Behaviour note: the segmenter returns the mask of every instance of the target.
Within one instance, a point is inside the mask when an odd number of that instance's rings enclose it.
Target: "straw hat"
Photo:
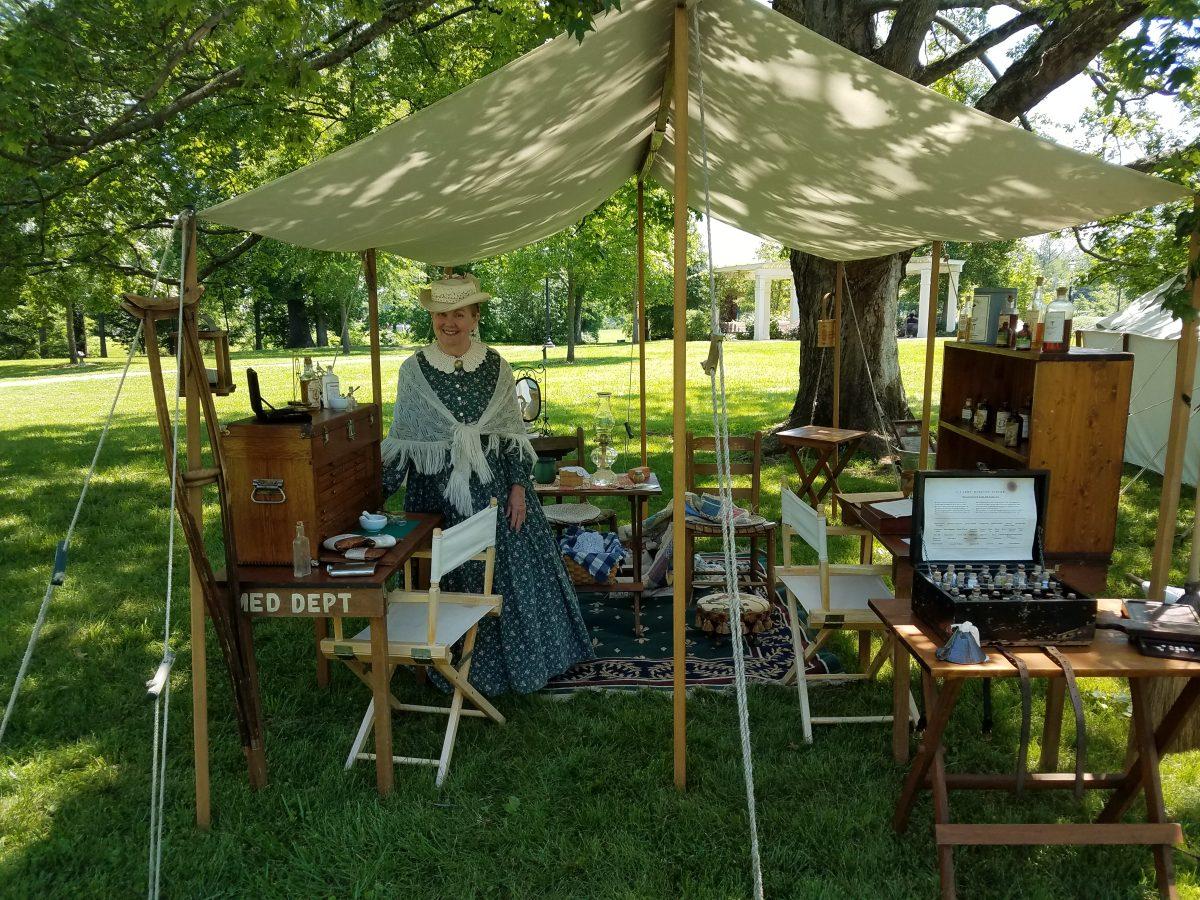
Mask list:
[[[424,308],[432,313],[447,312],[477,303],[485,302],[491,299],[490,295],[480,291],[477,278],[469,274],[463,274],[442,279],[420,289],[419,294],[419,302]]]

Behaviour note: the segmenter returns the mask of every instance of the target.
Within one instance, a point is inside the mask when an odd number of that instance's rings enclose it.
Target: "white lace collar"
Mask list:
[[[486,358],[487,346],[481,342],[473,340],[468,349],[461,357],[451,356],[442,350],[435,341],[421,351],[426,361],[438,371],[448,374],[452,374],[459,369],[469,373],[478,368]]]

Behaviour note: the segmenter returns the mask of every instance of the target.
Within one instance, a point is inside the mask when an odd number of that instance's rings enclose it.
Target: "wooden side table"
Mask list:
[[[1016,790],[1016,774],[946,773],[942,739],[961,689],[968,679],[1018,677],[1016,668],[992,648],[987,662],[977,665],[956,665],[939,661],[934,654],[940,643],[913,615],[908,600],[871,600],[870,605],[894,637],[897,683],[905,682],[909,656],[916,659],[922,670],[928,727],[904,782],[892,823],[897,832],[906,830],[918,793],[927,787],[932,793],[942,897],[955,897],[953,847],[968,845],[1143,845],[1152,848],[1159,894],[1175,898],[1172,846],[1183,842],[1181,825],[1167,821],[1159,770],[1159,758],[1200,698],[1200,663],[1141,656],[1120,632],[1098,629],[1094,642],[1088,647],[1059,648],[1078,677],[1108,677],[1128,680],[1132,702],[1135,757],[1121,774],[1082,774],[1085,789],[1114,791],[1095,823],[1013,824],[957,824],[950,822],[949,789]],[[1153,728],[1147,701],[1147,678],[1180,677],[1189,681],[1157,729]],[[1062,685],[1062,669],[1037,648],[1012,650],[1027,665],[1030,676],[1051,679],[1050,685]],[[1032,789],[1074,789],[1074,773],[1041,772],[1024,775],[1025,785]],[[1140,791],[1146,796],[1146,823],[1117,822]],[[907,703],[895,705],[894,741],[901,740],[900,728],[907,728]],[[1058,743],[1057,717],[1047,716],[1045,742]],[[1120,611],[1120,600],[1101,600],[1102,610]]]
[[[811,425],[780,431],[776,435],[781,446],[786,448],[801,480],[797,495],[805,499],[815,508],[819,508],[827,494],[832,490],[835,496],[838,492],[837,478],[862,439],[867,436],[867,432],[862,431]],[[814,450],[814,458],[811,466],[806,464],[801,451]],[[819,476],[825,476],[819,485],[816,480]]]

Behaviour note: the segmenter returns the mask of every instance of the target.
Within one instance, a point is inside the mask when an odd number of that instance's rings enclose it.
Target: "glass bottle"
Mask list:
[[[299,398],[302,403],[307,406],[311,406],[310,384],[318,377],[314,368],[311,356],[305,356],[303,360],[304,364],[299,377]]]
[[[1006,423],[1003,435],[1003,442],[1005,447],[1014,449],[1018,447],[1020,443],[1023,426],[1023,416],[1018,412],[1010,415]]]
[[[1007,424],[1010,417],[1010,411],[1007,401],[1002,401],[998,407],[995,415],[994,428],[994,434],[1002,440],[1004,437]]]
[[[963,405],[960,416],[960,424],[962,428],[969,430],[972,426],[974,414],[974,407],[972,398],[968,397]]]
[[[591,478],[591,483],[596,486],[605,486],[614,484],[618,478],[611,468],[619,453],[613,445],[613,432],[617,423],[611,408],[611,392],[598,392],[596,411],[594,417],[594,428],[597,446],[592,452],[591,457],[597,468]]]
[[[1016,334],[1014,342],[1014,348],[1019,351],[1030,351],[1032,347],[1033,335],[1030,329],[1028,320],[1022,321],[1020,330]]]
[[[311,574],[311,556],[309,542],[305,534],[304,522],[297,522],[296,536],[293,542],[293,575],[297,578],[303,578]]]
[[[1002,312],[994,343],[994,346],[1000,348],[1008,348],[1010,345],[1010,339],[1011,331],[1007,315]]]
[[[986,399],[981,399],[975,407],[974,417],[972,425],[974,431],[978,433],[985,433],[990,413]]]
[[[1020,440],[1025,441],[1029,440],[1032,399],[1028,398],[1019,410],[1021,418],[1021,427]]]
[[[1040,275],[1036,280],[1035,287],[1029,310],[1029,317],[1032,322],[1033,335],[1032,350],[1040,351],[1043,340],[1044,317],[1043,298],[1043,289],[1044,279]]]
[[[1071,337],[1073,314],[1073,305],[1067,297],[1067,287],[1058,287],[1056,298],[1047,307],[1044,326],[1042,352],[1051,353],[1065,353],[1069,351]]]
[[[1018,323],[1019,317],[1015,294],[1008,294],[1006,300],[1005,308],[1005,313],[1008,317],[1010,337],[1009,346],[1013,346],[1018,330]]]

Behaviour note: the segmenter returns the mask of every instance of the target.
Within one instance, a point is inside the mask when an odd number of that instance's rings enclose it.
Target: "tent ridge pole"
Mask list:
[[[921,438],[918,468],[923,470],[927,468],[930,445],[930,434],[932,387],[936,348],[937,320],[937,305],[940,276],[940,264],[943,252],[943,242],[935,239],[931,246],[931,275],[927,314],[926,354],[924,380]]]
[[[682,5],[674,8],[674,35],[672,51],[675,71],[681,76],[674,79],[674,161],[673,354],[672,504],[673,514],[673,740],[674,782],[678,791],[686,789],[686,662],[685,621],[687,598],[686,570],[691,561],[684,558],[686,542],[684,495],[686,484],[686,336],[688,189],[688,12]]]
[[[832,428],[840,428],[841,358],[842,336],[842,300],[843,284],[846,278],[844,262],[838,261],[835,266],[834,316],[833,377]]]
[[[1198,324],[1197,316],[1181,321],[1181,331],[1177,346],[1176,372],[1167,446],[1163,469],[1162,488],[1150,579],[1148,599],[1160,600],[1169,580],[1181,488],[1181,482],[1191,410],[1191,396],[1196,365]],[[1192,272],[1200,259],[1200,236],[1194,229],[1190,237],[1188,277],[1192,308],[1200,311],[1200,283],[1192,278]],[[1193,210],[1200,214],[1200,195],[1193,197]]]
[[[368,314],[370,337],[372,393],[372,402],[378,407],[381,417],[383,412],[382,404],[380,342],[378,311],[377,265],[376,249],[370,248],[363,252],[362,257],[368,297]]]

